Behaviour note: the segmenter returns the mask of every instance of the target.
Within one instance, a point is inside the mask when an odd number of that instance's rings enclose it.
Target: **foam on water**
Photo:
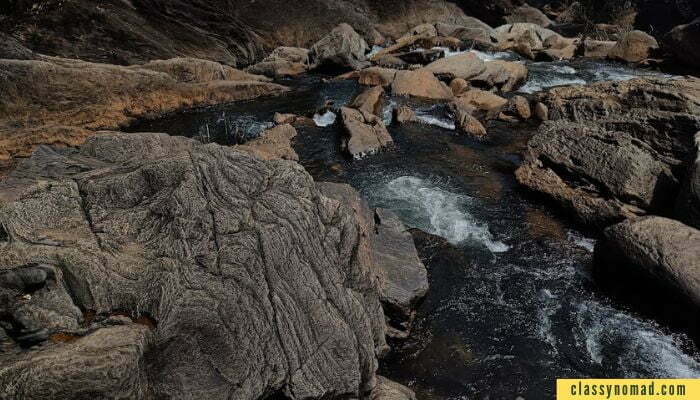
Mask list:
[[[431,107],[427,109],[420,109],[416,110],[416,116],[419,121],[425,124],[436,126],[444,129],[451,130],[455,130],[456,128],[455,124],[453,119],[441,114],[443,113],[436,107]]]
[[[316,113],[313,118],[316,125],[320,127],[326,127],[334,124],[336,120],[337,116],[334,112],[330,111],[326,111],[325,113],[321,114]]]
[[[682,345],[677,338],[665,333],[654,323],[639,319],[608,306],[591,300],[580,304],[576,310],[577,326],[576,333],[579,344],[583,345],[593,361],[599,364],[615,361],[605,358],[611,354],[620,354],[619,365],[627,378],[648,377],[700,378],[700,361],[684,353],[681,349]]]
[[[390,99],[384,107],[382,111],[382,117],[383,123],[387,126],[388,126],[392,123],[393,119],[393,111],[395,107],[396,109],[397,104],[395,100],[391,99]]]
[[[384,47],[376,45],[374,45],[371,50],[366,56],[367,60],[368,59],[380,52],[380,51],[384,49]]]
[[[584,236],[577,232],[569,231],[567,235],[568,240],[572,242],[576,245],[592,253],[595,247],[596,241],[595,239],[588,238]]]
[[[505,52],[484,52],[477,50],[452,50],[447,47],[433,47],[432,50],[440,50],[444,52],[446,58],[470,52],[474,53],[477,57],[484,61],[504,60],[511,59],[515,57],[513,53]]]
[[[585,85],[589,82],[581,78],[577,78],[575,75],[569,78],[563,77],[540,78],[536,77],[531,78],[527,83],[518,90],[523,93],[534,93],[551,87],[569,85]]]
[[[473,198],[441,189],[429,181],[411,176],[403,176],[389,181],[375,196],[379,196],[378,200],[404,217],[404,221],[407,225],[416,227],[425,231],[442,237],[454,244],[460,244],[468,242],[477,242],[483,244],[492,252],[505,252],[509,250],[509,246],[495,239],[489,230],[488,225],[477,220],[467,211],[467,207],[474,204]]]

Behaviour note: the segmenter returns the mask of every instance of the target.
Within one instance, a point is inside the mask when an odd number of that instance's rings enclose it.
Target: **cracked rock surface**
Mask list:
[[[0,398],[168,398],[257,399],[280,395],[291,399],[354,398],[368,394],[376,384],[377,355],[386,350],[384,320],[369,246],[354,212],[340,202],[324,196],[300,165],[285,160],[264,161],[230,148],[162,134],[128,134],[101,131],[78,149],[55,149],[42,146],[0,184],[0,296],[3,301],[0,340]]]

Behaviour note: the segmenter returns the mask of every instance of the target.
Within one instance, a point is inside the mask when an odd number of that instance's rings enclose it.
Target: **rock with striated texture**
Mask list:
[[[345,135],[342,146],[345,151],[354,158],[358,159],[368,155],[374,154],[384,149],[393,144],[393,141],[384,124],[380,118],[373,114],[368,112],[347,107],[341,107],[341,113],[342,123],[345,131]]]
[[[39,310],[9,324],[46,329],[56,343],[47,342],[25,351],[0,353],[0,398],[191,398],[256,400],[274,393],[302,398],[358,398],[375,388],[377,357],[386,351],[385,324],[369,245],[353,212],[340,202],[322,195],[309,175],[294,161],[263,161],[235,149],[162,134],[100,133],[89,138],[79,149],[42,147],[0,183],[0,224],[5,240],[0,247],[0,270],[4,275],[42,260],[56,273],[46,275],[46,287],[15,307],[32,307]],[[63,292],[70,307],[59,307],[39,292],[53,288]],[[20,280],[25,288],[43,280],[43,274],[33,271]],[[118,311],[149,327],[131,325],[127,317],[109,317]],[[74,310],[89,310],[94,317],[86,318]],[[40,317],[51,314],[53,326]],[[110,329],[109,324],[127,325]]]
[[[654,284],[661,294],[666,288],[680,294],[696,307],[700,307],[700,231],[674,220],[656,216],[624,221],[605,230],[603,241],[596,246],[595,254],[599,269],[617,269],[624,270],[630,278],[641,276]]]
[[[451,90],[443,83],[438,80],[430,70],[424,68],[414,71],[398,71],[392,84],[392,94],[399,96],[408,96],[425,99],[438,100],[450,100],[453,96]]]
[[[365,55],[367,51],[367,45],[365,41],[350,25],[343,23],[334,28],[331,32],[315,44],[311,49],[310,56],[318,68],[341,69],[359,69],[365,61]]]
[[[632,31],[623,36],[608,52],[608,58],[634,63],[642,61],[653,57],[659,48],[658,43],[655,38],[644,32],[640,31]]]

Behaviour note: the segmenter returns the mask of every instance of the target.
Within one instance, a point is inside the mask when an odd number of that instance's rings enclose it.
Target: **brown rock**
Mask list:
[[[369,400],[416,400],[416,396],[413,391],[406,387],[381,376],[377,376],[377,385],[371,394]]]
[[[411,37],[415,36],[426,37],[433,37],[438,36],[437,30],[433,24],[426,23],[417,26],[412,29],[403,36],[403,38]]]
[[[316,66],[328,68],[351,69],[360,69],[365,59],[365,54],[367,50],[367,45],[364,39],[348,24],[342,23],[335,28],[327,35],[315,44],[311,49],[310,55]]]
[[[514,114],[518,117],[523,120],[527,120],[531,118],[532,114],[529,102],[525,97],[517,95],[510,98],[508,102],[508,109]]]
[[[465,80],[461,78],[457,78],[452,80],[450,84],[450,88],[455,96],[458,96],[463,93],[469,90],[471,88],[470,87],[469,83]]]
[[[424,68],[413,71],[398,71],[392,86],[392,94],[399,96],[408,96],[426,99],[439,100],[450,100],[453,96],[451,90],[443,83],[436,78],[430,70]]]
[[[291,124],[293,124],[297,119],[297,115],[295,114],[289,114],[275,113],[273,117],[273,121],[274,121],[276,125]]]
[[[607,58],[611,50],[617,43],[613,41],[600,41],[596,40],[586,39],[583,43],[583,56],[588,58],[592,58],[599,59]]]
[[[461,78],[467,80],[469,80],[482,74],[486,69],[485,63],[472,52],[469,52],[438,60],[426,66],[425,68],[436,76],[443,77],[450,79]]]
[[[364,91],[360,94],[350,103],[349,107],[355,108],[362,111],[376,115],[380,115],[382,110],[382,97],[384,93],[382,86],[375,86]]]
[[[462,105],[456,104],[451,107],[454,115],[456,125],[460,131],[475,138],[483,138],[487,136],[487,131],[481,122],[472,115],[472,108],[466,108]]]
[[[410,122],[414,122],[418,120],[415,113],[410,107],[404,106],[399,106],[393,110],[393,120],[395,123],[402,124]]]
[[[289,124],[283,124],[265,131],[257,138],[249,141],[242,145],[236,146],[234,148],[250,153],[263,160],[274,160],[278,159],[298,161],[299,157],[293,149],[291,145],[291,141],[297,134],[295,128]]]
[[[378,67],[371,67],[359,71],[359,76],[358,80],[360,84],[368,86],[380,86],[389,87],[393,82],[396,76],[397,70],[393,69],[384,68]]]
[[[633,31],[628,33],[618,41],[614,47],[608,52],[608,57],[612,59],[635,63],[648,59],[653,57],[659,48],[658,42],[651,36],[641,31]]]
[[[487,119],[496,118],[498,115],[507,104],[509,101],[501,97],[490,92],[477,89],[472,89],[455,98],[455,102],[461,109],[468,109],[472,108],[484,114]]]
[[[552,25],[553,23],[542,11],[526,4],[517,8],[511,13],[505,17],[506,22],[511,24],[516,23],[532,23],[546,28]]]
[[[486,70],[479,75],[471,79],[471,83],[477,83],[482,87],[494,87],[498,89],[502,92],[510,92],[522,86],[527,80],[529,72],[525,64],[500,60],[496,60],[485,63]]]
[[[278,59],[276,60],[265,61],[252,65],[245,70],[248,72],[254,74],[262,75],[273,78],[280,78],[301,75],[309,70],[309,66],[306,64],[292,62]]]
[[[538,120],[543,121],[548,121],[549,119],[549,112],[548,107],[544,104],[540,102],[537,102],[534,107],[534,113]]]
[[[367,112],[346,107],[341,107],[341,116],[346,135],[343,141],[343,147],[347,153],[356,159],[369,155],[374,154],[391,145],[393,141],[381,119],[375,115]]]

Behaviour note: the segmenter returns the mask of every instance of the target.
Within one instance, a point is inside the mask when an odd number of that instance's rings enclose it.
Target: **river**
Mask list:
[[[408,226],[442,237],[451,244],[436,251],[418,234],[416,241],[429,271],[430,291],[419,309],[411,340],[401,344],[382,364],[381,373],[414,389],[420,399],[553,399],[555,377],[700,377],[700,352],[686,334],[648,318],[599,289],[590,272],[595,238],[541,200],[520,189],[513,178],[521,153],[536,126],[523,123],[516,126],[498,122],[490,123],[488,141],[476,141],[456,132],[444,106],[390,97],[386,102],[384,117],[389,123],[391,107],[408,103],[425,123],[388,126],[396,148],[354,162],[339,152],[340,129],[332,123],[334,114],[316,114],[317,126],[300,126],[294,146],[305,168],[317,180],[349,183],[361,192],[372,206],[393,209]],[[287,95],[184,113],[137,125],[134,131],[161,131],[226,144],[240,143],[268,127],[275,111],[311,115],[331,100],[336,107],[348,102],[363,89],[354,81],[325,80],[317,75],[280,81],[294,89]],[[605,62],[577,61],[573,62],[529,63],[530,79],[520,91],[529,93],[562,84],[588,84],[595,81],[628,79],[649,73]],[[479,54],[483,59],[518,59],[510,53]]]

